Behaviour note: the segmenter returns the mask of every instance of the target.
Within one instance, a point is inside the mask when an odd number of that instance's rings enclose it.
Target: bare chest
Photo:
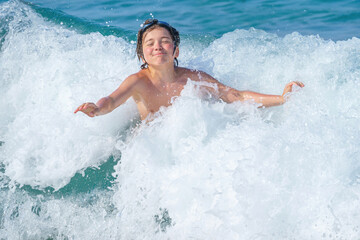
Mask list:
[[[176,97],[180,96],[182,90],[184,89],[185,83],[179,82],[181,83],[175,83],[157,86],[155,85],[149,85],[136,97],[135,102],[137,103],[138,109],[143,120],[150,113],[154,113],[158,111],[162,107],[167,107],[172,104]]]

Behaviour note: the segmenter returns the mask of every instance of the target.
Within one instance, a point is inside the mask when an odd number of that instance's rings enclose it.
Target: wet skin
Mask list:
[[[77,108],[74,113],[80,111],[92,117],[109,113],[132,97],[135,101],[142,120],[146,119],[162,107],[171,106],[173,98],[180,96],[181,92],[189,79],[193,81],[200,81],[210,83],[216,88],[203,86],[214,96],[228,103],[236,101],[253,101],[260,104],[265,107],[280,105],[285,102],[285,95],[292,91],[293,84],[304,88],[304,84],[300,82],[291,82],[286,85],[282,95],[271,95],[258,93],[250,91],[240,91],[224,85],[205,72],[174,66],[174,58],[179,56],[179,48],[174,49],[174,44],[170,34],[166,28],[158,27],[145,33],[143,37],[143,55],[142,60],[147,62],[148,67],[126,78],[116,90],[108,96],[100,99],[96,104],[90,102],[84,103]]]

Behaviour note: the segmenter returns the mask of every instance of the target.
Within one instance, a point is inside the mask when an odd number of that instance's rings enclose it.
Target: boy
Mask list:
[[[153,19],[147,19],[138,33],[137,48],[137,52],[138,58],[142,60],[143,64],[140,71],[127,77],[118,88],[108,96],[100,99],[96,104],[92,103],[84,103],[77,108],[74,113],[80,111],[92,117],[109,113],[132,97],[135,101],[142,120],[144,120],[157,111],[163,106],[170,106],[174,97],[179,97],[189,78],[193,81],[201,81],[211,83],[217,87],[215,88],[205,87],[209,92],[228,103],[236,101],[246,101],[251,100],[265,107],[279,105],[285,102],[285,94],[291,92],[293,84],[304,88],[304,84],[300,82],[291,82],[286,85],[282,95],[270,95],[247,91],[238,91],[219,82],[211,76],[204,72],[180,67],[177,66],[177,58],[179,55],[179,47],[180,39],[178,31],[167,23]]]

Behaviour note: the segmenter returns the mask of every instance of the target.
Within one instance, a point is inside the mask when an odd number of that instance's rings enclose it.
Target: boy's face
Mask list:
[[[169,63],[173,64],[174,58],[178,56],[179,53],[177,48],[174,54],[174,43],[168,30],[162,27],[158,27],[146,33],[144,37],[142,46],[143,48],[143,53],[144,57],[143,62],[145,60],[149,65],[153,65],[155,66],[164,64]]]

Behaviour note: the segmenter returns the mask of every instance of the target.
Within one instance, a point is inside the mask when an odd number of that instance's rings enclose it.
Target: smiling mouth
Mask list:
[[[152,55],[154,56],[158,56],[165,55],[165,53],[158,53],[156,54]]]

